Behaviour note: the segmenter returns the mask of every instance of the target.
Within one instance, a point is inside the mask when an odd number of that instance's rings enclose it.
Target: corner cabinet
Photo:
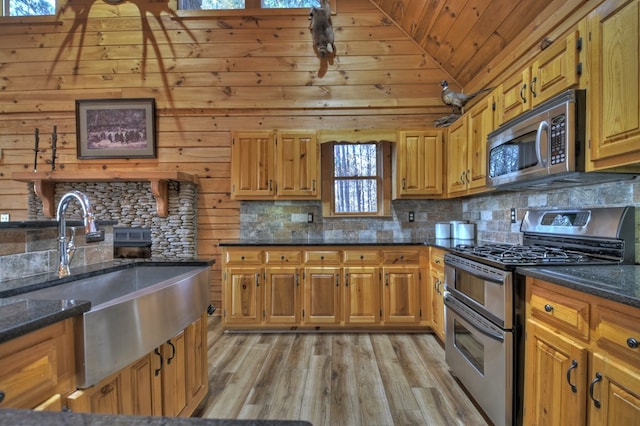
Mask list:
[[[585,60],[587,64],[589,100],[588,113],[590,148],[591,159],[596,169],[600,169],[640,163],[640,83],[638,79],[640,72],[640,2],[636,0],[616,0],[605,2],[591,13],[583,24],[588,32],[586,39]]]
[[[223,247],[223,301],[225,308],[223,319],[227,329],[261,330],[268,329],[282,330],[287,329],[356,329],[423,328],[430,325],[429,306],[422,300],[430,300],[422,286],[422,276],[426,277],[428,248],[404,246],[391,248],[366,246],[361,248],[327,246],[286,247],[282,249],[267,246],[261,247]]]
[[[626,425],[637,424],[640,417],[640,351],[638,343],[640,339],[640,310],[635,308],[579,292],[540,280],[527,277],[526,335],[525,342],[524,424]]]
[[[238,200],[309,199],[318,199],[320,195],[319,147],[315,132],[290,130],[284,131],[234,132],[232,136],[231,163],[231,198]]]
[[[393,148],[393,162],[394,168],[393,181],[393,199],[414,198],[437,198],[443,194],[443,137],[440,131],[404,130],[398,132],[397,142]]]

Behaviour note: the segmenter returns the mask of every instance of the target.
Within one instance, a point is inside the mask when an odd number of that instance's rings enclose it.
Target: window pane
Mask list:
[[[261,4],[263,8],[309,8],[313,6],[319,6],[318,0],[261,0]]]
[[[51,15],[55,15],[55,0],[10,0],[9,5],[9,16],[30,16]]]
[[[334,146],[334,169],[335,177],[367,177],[377,176],[377,147],[375,143],[369,144],[338,144]]]
[[[178,8],[184,10],[213,10],[217,9],[221,10],[240,9],[245,9],[245,0],[179,0]]]
[[[344,180],[337,180],[334,182],[335,198],[335,213],[377,213],[377,179],[346,179]]]

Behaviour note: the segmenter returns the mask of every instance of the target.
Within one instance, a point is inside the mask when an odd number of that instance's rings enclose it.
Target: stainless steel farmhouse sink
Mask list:
[[[75,331],[76,344],[77,384],[79,388],[90,387],[109,375],[125,367],[176,335],[194,321],[206,310],[209,303],[209,266],[151,266],[143,265],[106,273],[23,294],[21,298],[34,299],[90,300],[92,306],[90,310],[84,313]]]

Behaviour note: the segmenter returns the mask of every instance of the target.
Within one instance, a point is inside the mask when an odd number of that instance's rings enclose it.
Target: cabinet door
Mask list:
[[[420,279],[420,269],[417,267],[383,267],[383,274],[384,285],[383,290],[383,318],[384,322],[414,324],[420,322],[420,301],[419,297]]]
[[[437,195],[442,194],[443,186],[443,162],[442,133],[434,131],[400,131],[398,141],[395,147],[395,173],[394,198],[398,198],[414,196]]]
[[[344,269],[345,284],[344,291],[344,321],[348,324],[379,324],[381,307],[380,300],[379,269],[375,267],[349,267]]]
[[[431,296],[432,328],[436,335],[444,342],[445,338],[444,307],[443,290],[444,292],[444,273],[438,270],[431,270],[430,275],[431,282],[430,284]]]
[[[567,89],[578,84],[579,76],[578,65],[579,61],[578,46],[577,42],[579,37],[577,31],[573,31],[564,39],[559,39],[550,45],[537,56],[531,67],[531,74],[530,89],[532,106],[534,107]]]
[[[133,401],[133,414],[141,416],[162,416],[162,385],[160,361],[160,355],[152,352],[135,363],[131,367],[131,390]]]
[[[498,126],[516,117],[531,108],[530,89],[529,83],[530,81],[530,67],[526,67],[525,69],[506,79],[503,83],[498,86],[496,97],[497,97],[497,110]]]
[[[266,269],[265,298],[265,311],[264,315],[266,323],[275,324],[298,324],[300,317],[299,288],[299,272],[298,268],[292,267],[270,267]]]
[[[304,314],[303,321],[307,324],[337,324],[340,320],[341,311],[340,309],[341,277],[339,267],[319,267],[315,268],[305,268],[304,275]]]
[[[586,412],[585,401],[587,397],[587,348],[580,343],[567,338],[529,319],[526,324],[525,357],[525,367],[524,424],[539,425],[584,425],[586,420]]]
[[[448,128],[447,151],[447,195],[453,195],[466,192],[468,182],[467,169],[467,149],[468,145],[467,140],[467,136],[466,116],[462,116]]]
[[[488,134],[494,130],[494,118],[495,112],[494,95],[489,95],[471,108],[468,112],[468,130],[467,171],[468,189],[477,189],[486,187],[487,159],[487,144]]]
[[[185,329],[185,351],[187,374],[187,405],[190,406],[190,411],[196,410],[198,404],[207,393],[208,385],[207,322],[207,314],[205,313],[197,320]],[[191,415],[191,413],[186,414]]]
[[[601,353],[593,353],[593,360],[589,398],[589,419],[591,425],[617,425],[640,426],[640,375],[637,368],[629,368],[615,360],[616,359]]]
[[[601,162],[605,166],[615,166],[640,162],[640,83],[638,79],[640,72],[640,2],[636,0],[617,0],[605,2],[588,17],[588,29],[590,37],[584,37],[587,41],[586,57],[592,62],[589,68],[589,99],[591,160],[613,159],[607,162]]]
[[[225,322],[229,324],[258,324],[261,320],[261,312],[262,288],[260,284],[261,278],[261,268],[230,268],[225,271],[224,296],[225,309],[224,316]]]
[[[275,154],[274,150],[275,136],[272,132],[238,132],[233,135],[232,145],[231,184],[231,199],[271,199],[275,194]]]
[[[319,147],[315,133],[287,131],[278,133],[277,146],[277,198],[293,198],[316,199],[320,197],[319,185]]]
[[[184,331],[161,346],[160,351],[163,355],[164,363],[162,367],[162,396],[163,416],[175,417],[179,415],[186,405],[186,377],[185,338]]]

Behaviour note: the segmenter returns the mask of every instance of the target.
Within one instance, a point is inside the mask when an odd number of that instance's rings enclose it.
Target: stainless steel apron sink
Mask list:
[[[34,299],[89,300],[92,305],[90,310],[84,313],[75,330],[76,346],[77,388],[87,388],[150,352],[194,322],[209,306],[209,268],[205,266],[137,266],[71,282],[23,294],[21,298]]]

